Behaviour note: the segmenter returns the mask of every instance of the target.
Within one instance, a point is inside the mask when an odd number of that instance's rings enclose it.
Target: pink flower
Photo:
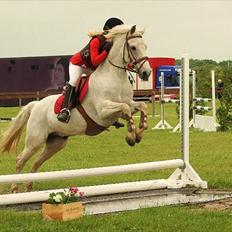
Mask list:
[[[83,197],[84,196],[84,192],[79,192],[80,197]]]
[[[69,190],[72,194],[75,194],[80,190],[76,187],[70,187]]]

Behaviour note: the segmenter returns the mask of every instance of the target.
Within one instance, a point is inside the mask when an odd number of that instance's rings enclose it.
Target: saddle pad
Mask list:
[[[58,97],[54,105],[54,113],[57,114],[60,112],[64,99],[64,95],[62,95]]]
[[[77,105],[82,103],[88,91],[88,89],[89,77],[85,77],[87,76],[83,77],[82,77],[80,81],[78,83],[76,87],[77,92],[73,102],[73,108]],[[58,114],[60,111],[62,107],[64,99],[64,95],[62,95],[58,97],[54,105],[54,110],[55,114]]]

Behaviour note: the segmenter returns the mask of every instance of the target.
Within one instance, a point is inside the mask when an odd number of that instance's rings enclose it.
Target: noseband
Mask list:
[[[142,36],[141,35],[133,36],[129,36],[129,31],[128,31],[126,36],[126,40],[124,44],[123,53],[123,60],[124,64],[128,64],[126,66],[122,67],[112,63],[110,60],[108,60],[110,64],[114,66],[115,67],[122,69],[126,71],[132,72],[139,73],[139,72],[143,65],[148,59],[148,57],[147,56],[143,57],[137,59],[134,54],[132,50],[129,45],[128,41],[131,39],[138,38],[142,38]],[[129,60],[129,64],[126,60],[125,57],[126,49],[128,54]],[[139,68],[136,69],[136,65],[138,64],[141,63],[139,67]]]

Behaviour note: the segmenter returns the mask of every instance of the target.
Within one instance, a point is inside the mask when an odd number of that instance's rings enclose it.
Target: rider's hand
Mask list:
[[[113,42],[111,41],[107,42],[106,42],[103,48],[103,49],[109,53],[110,50],[113,44]]]

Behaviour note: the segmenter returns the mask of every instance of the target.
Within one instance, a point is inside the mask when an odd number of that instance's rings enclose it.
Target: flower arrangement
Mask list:
[[[55,193],[54,192],[49,194],[48,203],[51,204],[67,204],[73,202],[75,202],[79,200],[79,197],[83,197],[84,196],[84,192],[80,192],[78,188],[76,187],[71,187],[68,189],[64,189],[64,191],[63,192],[59,192]]]
[[[83,211],[84,207],[81,202],[78,202],[80,198],[84,196],[84,193],[80,191],[77,187],[71,187],[68,189],[64,189],[64,191],[62,192],[58,192],[49,194],[49,197],[47,203],[43,203],[42,206],[42,214],[44,219],[47,220],[58,220],[65,221],[79,218],[83,215]]]

